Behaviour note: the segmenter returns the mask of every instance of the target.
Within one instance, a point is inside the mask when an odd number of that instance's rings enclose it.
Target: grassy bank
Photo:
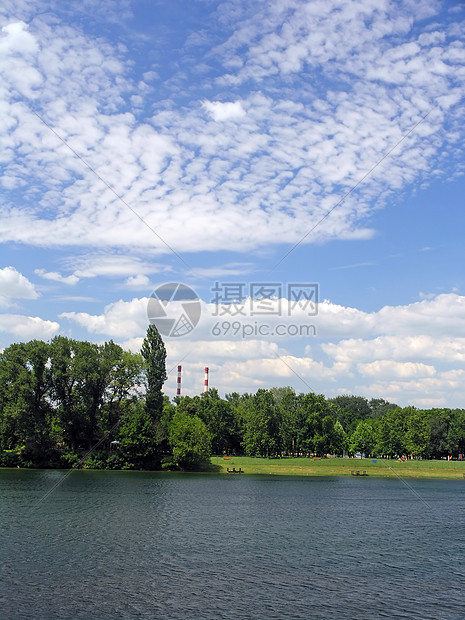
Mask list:
[[[368,476],[418,478],[431,478],[462,479],[465,472],[465,462],[451,461],[426,461],[414,460],[400,463],[396,460],[377,459],[375,464],[372,459],[353,459],[331,458],[320,459],[304,458],[292,458],[288,457],[272,459],[245,457],[233,457],[226,459],[222,457],[212,457],[211,462],[215,469],[221,473],[227,473],[227,467],[241,468],[245,474],[291,475],[310,476],[350,476],[352,470],[366,470]]]

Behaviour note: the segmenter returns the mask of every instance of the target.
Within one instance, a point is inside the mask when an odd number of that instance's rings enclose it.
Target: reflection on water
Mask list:
[[[462,592],[465,550],[465,481],[409,481],[412,492],[398,480],[345,478],[235,477],[171,473],[74,471],[69,476],[59,471],[0,470],[0,549],[1,557],[0,618],[68,619],[161,618],[165,619],[366,618],[465,618]]]

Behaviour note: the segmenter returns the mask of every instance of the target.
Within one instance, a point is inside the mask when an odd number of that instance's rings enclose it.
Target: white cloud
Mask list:
[[[216,278],[241,275],[247,274],[254,268],[252,263],[245,262],[243,263],[233,263],[222,265],[206,267],[193,267],[192,270],[193,275],[197,277],[208,278]]]
[[[385,380],[391,377],[405,379],[418,377],[433,376],[437,373],[432,365],[427,365],[423,363],[405,362],[398,362],[391,360],[378,360],[370,363],[361,363],[357,364],[357,369],[363,377],[365,376],[377,378],[381,377]]]
[[[10,337],[13,336],[13,340],[27,341],[33,339],[37,339],[46,340],[56,335],[60,327],[58,323],[53,321],[44,320],[39,317],[33,317],[16,314],[0,314],[0,331],[7,333]]]
[[[401,361],[410,360],[414,361],[433,360],[444,362],[461,363],[465,362],[465,338],[445,338],[425,334],[413,336],[401,336],[397,335],[383,336],[372,339],[357,338],[353,339],[344,339],[336,343],[328,343],[322,344],[322,348],[330,357],[339,362],[366,362],[373,359],[391,359]]]
[[[219,338],[214,340],[204,340],[200,339],[193,341],[187,341],[184,338],[167,340],[166,345],[168,351],[171,357],[181,359],[190,349],[189,357],[198,356],[199,351],[206,361],[204,365],[208,365],[212,360],[217,364],[221,364],[221,362],[227,360],[241,364],[247,361],[256,360],[266,357],[275,357],[278,353],[278,345],[274,342],[268,342],[261,340],[250,339],[246,340],[227,340]]]
[[[69,260],[69,264],[74,270],[74,275],[79,278],[93,278],[101,276],[115,278],[123,276],[127,276],[126,285],[130,282],[141,284],[144,282],[149,282],[148,278],[144,279],[148,274],[164,272],[168,270],[166,266],[153,262],[149,262],[138,257],[118,253],[102,252],[100,253],[92,253],[86,256],[76,257]]]
[[[35,269],[35,273],[41,277],[48,280],[56,281],[60,283],[66,284],[71,286],[76,284],[79,282],[80,278],[73,274],[68,276],[64,276],[57,272],[48,272],[43,269]]]
[[[138,337],[130,338],[126,340],[119,340],[120,345],[125,349],[130,351],[136,353],[140,352],[143,342],[144,337],[140,336]]]
[[[85,328],[90,333],[99,334],[103,334],[112,338],[125,339],[138,336],[145,333],[148,325],[147,310],[148,297],[139,299],[135,298],[128,302],[121,300],[110,304],[105,307],[102,315],[93,315],[83,312],[63,312],[58,317],[67,319]]]
[[[465,297],[452,293],[439,295],[407,305],[395,306],[385,306],[376,312],[368,313],[356,309],[333,304],[329,301],[325,301],[319,304],[318,316],[313,319],[320,337],[342,336],[350,334],[354,338],[396,334],[408,338],[415,335],[456,338],[460,336],[465,337]],[[335,350],[333,345],[329,344],[325,346],[328,353]]]
[[[15,54],[32,54],[38,51],[38,47],[37,42],[33,36],[28,32],[28,26],[22,21],[15,23],[11,23],[1,28],[1,30],[4,36],[0,37],[0,53],[5,54],[5,55],[12,50]]]
[[[23,275],[13,267],[10,266],[0,269],[0,307],[7,307],[11,304],[13,299],[36,299],[40,296],[35,289],[34,285]]]
[[[240,101],[230,102],[208,101],[204,101],[202,105],[205,108],[215,121],[223,121],[245,117],[246,113]]]
[[[410,6],[354,1],[347,6],[334,2],[272,2],[235,21],[234,34],[211,52],[214,59],[201,86],[214,89],[212,66],[219,67],[218,88],[228,84],[231,101],[193,100],[183,109],[156,107],[152,117],[140,120],[125,104],[130,96],[146,104],[148,95],[129,74],[130,61],[123,49],[89,37],[78,29],[55,20],[52,26],[45,14],[28,24],[6,24],[2,79],[6,89],[3,128],[4,187],[24,187],[24,202],[5,197],[1,229],[4,239],[44,246],[74,246],[150,248],[153,252],[166,253],[170,251],[160,238],[178,252],[255,249],[274,243],[295,243],[308,231],[434,106],[428,118],[350,196],[304,240],[308,243],[332,238],[355,239],[371,237],[374,231],[364,225],[369,214],[401,190],[413,184],[427,183],[432,169],[445,178],[457,173],[464,135],[459,102],[463,98],[465,78],[463,41],[443,22],[433,32],[419,33],[412,27],[418,12]],[[18,90],[42,103],[34,108],[157,234],[150,231],[17,97]],[[307,78],[308,70],[318,76],[321,70],[345,88],[324,90]],[[428,11],[437,11],[440,5],[429,5]],[[144,79],[159,79],[152,73]]]
[[[369,313],[352,308],[334,304],[326,300],[318,305],[318,315],[312,315],[314,306],[304,301],[298,305],[289,303],[286,299],[275,299],[271,309],[280,309],[280,315],[267,314],[268,308],[262,309],[248,297],[237,305],[224,305],[220,299],[217,304],[200,300],[201,306],[201,316],[199,324],[191,334],[195,341],[212,339],[212,328],[225,321],[226,327],[221,333],[213,335],[234,342],[241,338],[245,340],[268,341],[281,335],[286,339],[293,335],[302,338],[305,334],[313,340],[318,339],[325,354],[340,362],[367,362],[373,357],[394,357],[403,361],[419,357],[461,360],[465,357],[465,297],[452,293],[441,295],[405,306],[385,306],[377,312]],[[88,320],[93,332],[97,324],[101,332],[115,336],[115,324],[125,315],[138,318],[139,329],[145,330],[147,326],[147,296],[126,301],[121,300],[107,305],[102,315],[85,315],[88,319],[80,318],[81,324]],[[173,302],[167,310],[169,316],[176,312]],[[324,342],[330,338],[343,338],[336,342]],[[300,326],[316,328],[311,330],[300,329]],[[66,313],[68,319],[76,313]],[[464,337],[458,337],[461,330]]]
[[[381,393],[385,399],[403,406],[408,405],[427,408],[440,407],[462,407],[465,396],[465,391],[463,381],[464,375],[463,371],[455,371],[451,374],[449,370],[423,377],[414,377],[410,379],[400,380],[387,377],[383,380],[379,379],[370,384],[358,384],[357,389],[358,393],[378,397]]]
[[[125,285],[131,288],[139,288],[148,289],[150,286],[150,280],[147,276],[142,274],[139,274],[135,276],[131,276],[125,281]]]

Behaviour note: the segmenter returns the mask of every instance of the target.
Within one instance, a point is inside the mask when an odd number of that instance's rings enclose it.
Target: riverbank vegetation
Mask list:
[[[296,394],[292,388],[259,389],[255,394],[228,394],[222,399],[215,388],[195,397],[175,397],[172,402],[161,392],[166,376],[164,344],[156,328],[150,325],[139,355],[126,351],[111,341],[100,345],[59,336],[48,343],[36,340],[12,345],[0,353],[0,466],[115,469],[157,469],[170,468],[195,469],[204,466],[212,455],[260,457],[264,460],[273,457],[297,458],[300,467],[308,467],[309,457],[332,455],[363,455],[367,457],[393,459],[408,455],[410,464],[416,459],[447,459],[465,454],[465,413],[463,409],[399,407],[382,399],[368,399],[357,396],[341,396],[330,398],[313,393]]]

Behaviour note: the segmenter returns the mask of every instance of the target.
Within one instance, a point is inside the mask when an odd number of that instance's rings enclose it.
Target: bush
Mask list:
[[[0,467],[16,467],[23,466],[21,458],[19,454],[16,454],[16,451],[10,450],[0,452]]]
[[[95,451],[88,455],[86,459],[83,464],[83,469],[95,469],[99,470],[103,469],[107,469],[107,452],[101,450],[99,451]]]
[[[59,457],[60,467],[63,468],[70,469],[75,467],[79,465],[80,461],[79,455],[75,452],[67,449],[60,452]]]
[[[133,464],[126,461],[124,457],[119,453],[112,452],[107,458],[106,463],[106,468],[112,470],[129,469],[133,469]]]

